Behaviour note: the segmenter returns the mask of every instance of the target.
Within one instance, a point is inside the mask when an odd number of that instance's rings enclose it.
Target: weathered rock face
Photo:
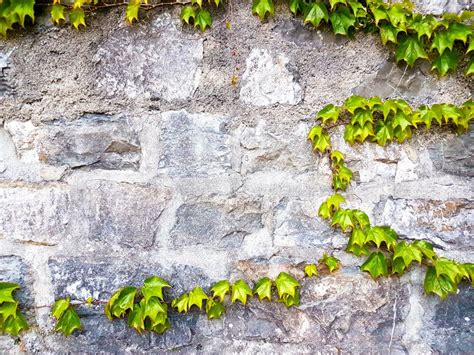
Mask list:
[[[29,162],[41,162],[56,166],[67,166],[73,168],[85,166],[94,168],[113,169],[137,169],[140,162],[140,144],[137,133],[125,117],[85,116],[80,119],[72,122],[62,121],[54,121],[35,127],[29,122],[23,122],[13,121],[6,124],[7,129],[11,135],[22,161]]]
[[[203,49],[202,40],[195,36],[186,36],[181,32],[177,30],[169,14],[155,21],[149,29],[137,28],[123,29],[113,33],[101,43],[94,59],[97,63],[98,87],[105,92],[107,96],[124,95],[130,98],[137,98],[141,96],[154,99],[175,100],[183,100],[189,98],[197,87],[201,72],[200,65],[203,55]]]
[[[98,14],[83,32],[48,25],[48,20],[39,18],[36,30],[0,44],[0,279],[19,283],[23,287],[18,295],[32,329],[16,338],[0,335],[0,352],[80,352],[285,353],[348,352],[393,353],[470,352],[473,344],[473,288],[465,284],[445,301],[423,294],[424,265],[400,277],[374,281],[357,268],[364,260],[344,252],[348,239],[317,216],[318,205],[332,193],[329,161],[312,152],[306,138],[316,112],[329,102],[340,103],[352,93],[390,98],[403,97],[413,105],[447,102],[461,103],[472,97],[473,83],[455,74],[438,81],[424,65],[411,69],[396,65],[391,54],[375,36],[362,34],[351,40],[333,35],[325,30],[311,31],[286,11],[262,24],[251,13],[248,2],[233,2],[231,11],[214,13],[214,27],[203,34],[180,24],[178,8],[149,11],[146,19],[130,27],[123,22],[122,8]],[[459,136],[436,128],[426,134],[420,131],[406,144],[348,146],[343,139],[343,126],[331,130],[332,146],[343,152],[355,178],[345,194],[348,206],[366,211],[373,222],[392,226],[404,240],[423,239],[431,241],[439,254],[464,262],[473,262],[473,132]],[[127,285],[140,286],[146,277],[159,274],[174,286],[164,294],[168,300],[201,284],[207,291],[216,280],[245,278],[252,284],[263,276],[275,277],[283,270],[302,278],[301,306],[289,309],[278,303],[260,302],[254,297],[247,306],[231,304],[222,319],[211,321],[196,309],[185,315],[169,312],[172,329],[163,335],[139,334],[129,329],[125,320],[107,321],[102,304],[77,307],[84,327],[67,338],[54,332],[54,322],[44,306],[63,296],[79,302],[91,297],[104,303],[115,290]],[[342,261],[343,268],[334,274],[303,280],[302,265],[317,261],[325,251],[332,253]],[[467,1],[417,1],[423,11],[456,11],[470,7]],[[229,15],[233,29],[224,28]]]

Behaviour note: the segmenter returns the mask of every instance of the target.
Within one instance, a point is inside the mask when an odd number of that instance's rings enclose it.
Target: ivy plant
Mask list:
[[[21,332],[28,329],[28,324],[19,307],[19,302],[15,299],[14,294],[16,290],[20,289],[20,285],[10,282],[0,282],[0,334],[9,334],[13,336],[17,336]]]

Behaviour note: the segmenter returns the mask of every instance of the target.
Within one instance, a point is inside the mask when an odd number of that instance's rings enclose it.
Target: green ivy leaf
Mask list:
[[[368,248],[364,245],[362,246],[358,244],[354,243],[353,236],[351,236],[347,245],[346,250],[347,252],[352,253],[357,256],[366,255],[370,252],[369,251]]]
[[[448,30],[448,34],[450,41],[454,42],[458,40],[463,42],[465,44],[467,43],[468,37],[472,35],[473,31],[467,25],[460,23],[454,23],[452,24],[451,24]]]
[[[398,143],[402,143],[406,140],[412,137],[412,132],[410,128],[406,128],[404,131],[401,127],[396,127],[394,131],[394,135],[396,139],[397,138]]]
[[[190,21],[192,18],[193,22],[196,16],[196,13],[193,6],[189,5],[187,5],[182,8],[180,16],[181,20],[185,22],[186,24],[190,24]]]
[[[331,160],[336,164],[338,164],[343,163],[344,159],[344,157],[343,153],[337,150],[333,150],[330,155]]]
[[[189,298],[188,294],[184,293],[186,294],[182,294],[179,298],[175,299],[173,299],[171,305],[173,308],[177,308],[177,309],[179,313],[183,312],[185,313],[188,311],[189,307],[188,308],[189,302]]]
[[[305,275],[308,277],[318,276],[318,270],[316,265],[314,264],[307,264],[306,266],[305,264],[304,271]]]
[[[362,143],[370,136],[374,136],[373,125],[373,124],[369,122],[364,125],[365,126],[353,125],[354,128],[353,135],[353,136],[358,142]]]
[[[141,0],[129,0],[129,1],[126,8],[126,21],[130,24],[134,23],[132,22],[134,21],[138,21],[138,14],[141,2]]]
[[[349,124],[348,123],[345,127],[344,136],[345,141],[346,141],[351,145],[353,145],[355,142],[354,130],[355,130],[353,125]]]
[[[158,324],[150,329],[151,330],[158,334],[162,334],[166,331],[171,328],[171,325],[168,319],[167,318],[164,324]]]
[[[455,105],[451,104],[440,104],[442,115],[446,124],[448,124],[451,122],[455,124],[458,124],[459,119],[462,119],[463,115],[463,114],[462,110]]]
[[[420,40],[410,35],[405,35],[407,36],[403,36],[396,50],[396,58],[397,62],[403,60],[407,63],[409,67],[412,67],[417,59],[428,59],[428,56],[421,43]]]
[[[372,252],[369,256],[365,262],[361,265],[360,270],[369,272],[373,279],[377,279],[378,277],[383,276],[388,277],[388,268],[386,259],[385,255],[381,252]]]
[[[3,327],[3,332],[7,333],[13,336],[17,336],[20,332],[28,329],[28,324],[23,316],[19,310],[17,310],[16,314],[14,317],[10,317],[4,320]]]
[[[274,14],[274,5],[272,0],[254,0],[253,2],[252,9],[252,13],[258,15],[261,21],[262,21],[266,18],[267,13],[273,16]]]
[[[456,69],[459,62],[459,55],[454,51],[448,49],[443,52],[442,55],[435,57],[437,58],[433,61],[432,70],[437,70],[440,77],[445,76],[450,70],[454,72]]]
[[[304,23],[311,23],[314,27],[318,27],[323,19],[327,24],[329,21],[329,16],[328,11],[325,4],[322,2],[318,1],[311,4],[309,10],[306,14],[305,18],[304,19]]]
[[[351,120],[351,124],[353,125],[357,124],[362,127],[367,123],[373,123],[373,116],[371,110],[367,109],[357,109],[354,114]]]
[[[361,109],[365,110],[368,106],[368,102],[367,99],[361,96],[355,95],[351,96],[345,100],[344,105],[343,107],[353,115],[355,114],[356,110]]]
[[[411,120],[411,116],[406,114],[402,111],[397,111],[393,119],[392,125],[394,129],[398,127],[399,127],[403,130],[406,130],[406,128],[411,126],[412,125]]]
[[[400,108],[395,100],[386,100],[383,104],[383,108],[382,108],[384,120],[386,121],[390,116],[393,113],[394,116]]]
[[[286,294],[278,301],[282,302],[289,308],[293,306],[298,306],[300,303],[300,294],[298,289],[296,289],[295,296],[291,296],[290,294]]]
[[[81,330],[81,324],[80,319],[77,313],[74,308],[68,307],[61,316],[58,320],[57,324],[54,331],[61,332],[66,336],[69,336],[75,330]]]
[[[445,31],[440,31],[436,33],[435,33],[432,44],[430,48],[432,52],[435,48],[438,52],[441,56],[445,50],[448,49],[452,50],[453,49],[454,41],[449,35],[449,31],[443,30]]]
[[[211,290],[213,293],[213,297],[218,297],[222,303],[223,300],[224,301],[225,296],[230,290],[230,284],[228,280],[222,280],[212,285]]]
[[[159,324],[164,325],[167,319],[167,313],[168,309],[166,304],[161,302],[157,297],[151,297],[147,302],[143,299],[140,303],[140,307],[142,308],[142,315],[143,320],[149,319],[151,323],[151,328]]]
[[[441,299],[445,299],[449,293],[456,293],[457,289],[456,284],[451,281],[448,277],[444,275],[438,276],[434,267],[428,267],[424,282],[424,289],[426,294],[433,293],[437,294]]]
[[[332,27],[334,33],[347,36],[348,34],[349,28],[354,26],[356,21],[354,15],[350,13],[350,10],[346,7],[339,7],[338,9],[330,14],[330,18]]]
[[[388,14],[384,6],[381,6],[381,5],[368,2],[370,11],[372,12],[375,22],[376,26],[378,26],[380,21],[384,20],[388,20],[389,18]]]
[[[202,6],[202,1],[204,0],[191,0],[191,4],[193,5],[197,4],[199,7],[200,9]]]
[[[382,146],[385,146],[387,142],[393,140],[394,136],[394,131],[392,125],[392,121],[389,121],[385,122],[381,120],[378,120],[375,126],[375,133],[374,138],[377,143]]]
[[[417,112],[412,116],[412,124],[417,128],[420,123],[425,125],[428,130],[431,126],[433,119],[436,119],[436,121],[441,122],[442,116],[440,110],[439,113],[439,117],[437,111],[432,110],[431,108],[425,105],[423,105],[419,107]]]
[[[128,316],[128,324],[130,328],[135,329],[140,335],[145,329],[145,324],[144,307],[145,303],[144,299],[142,299],[139,304],[135,304]]]
[[[15,300],[13,296],[13,292],[21,287],[18,284],[14,283],[4,282],[0,282],[0,304],[4,302],[15,302]]]
[[[471,281],[471,282],[474,287],[474,263],[465,263],[460,265],[464,270],[465,278]]]
[[[296,297],[297,293],[297,288],[301,286],[300,285],[298,281],[293,277],[289,274],[285,272],[280,272],[280,273],[275,280],[275,282],[279,298],[283,300],[283,296],[288,295],[292,297]]]
[[[331,273],[336,270],[339,269],[339,260],[336,258],[327,254],[328,253],[324,253],[322,257],[317,261],[320,263],[321,263],[325,264],[330,273]]]
[[[342,230],[342,231],[346,231],[349,227],[354,227],[353,221],[352,219],[353,215],[352,214],[352,210],[348,209],[342,209],[335,211],[335,212],[332,218],[332,225],[339,225]]]
[[[357,0],[348,0],[348,4],[352,10],[352,11],[356,18],[361,18],[365,19],[367,16],[367,11],[365,7]]]
[[[340,114],[342,108],[338,106],[334,106],[333,104],[328,104],[316,114],[317,119],[321,119],[323,124],[326,124],[327,121],[332,120],[333,123],[336,123]]]
[[[117,293],[112,296],[108,303],[108,307],[106,307],[106,315],[108,313],[116,317],[120,318],[129,310],[133,309],[134,301],[137,290],[135,287],[129,286],[130,287],[125,287],[118,291],[118,295]],[[108,318],[111,319],[111,317]]]
[[[425,36],[430,39],[434,30],[439,26],[439,22],[434,16],[430,15],[416,15],[413,20],[408,27],[413,30],[417,33],[418,39],[420,39]]]
[[[15,317],[17,313],[18,306],[18,302],[5,302],[0,305],[0,334],[1,332],[1,326],[2,320],[6,320],[10,317]]]
[[[405,30],[407,22],[407,18],[409,18],[410,14],[410,12],[406,9],[405,9],[403,4],[399,3],[395,3],[387,10],[388,16],[390,21],[394,26],[399,27]]]
[[[24,23],[26,16],[30,17],[33,23],[35,19],[34,14],[34,10],[35,0],[13,0],[11,1],[10,2],[10,12],[11,10],[10,16],[15,16],[15,14],[18,18],[18,21],[22,27],[24,27]]]
[[[380,33],[382,44],[385,45],[389,42],[396,44],[398,43],[398,33],[402,31],[401,29],[394,26],[390,24],[382,24],[380,27]]]
[[[194,19],[194,27],[199,27],[203,33],[205,31],[207,27],[211,27],[212,25],[212,18],[210,14],[207,10],[201,8],[201,9],[198,10]]]
[[[200,309],[202,309],[202,304],[203,300],[207,300],[209,298],[208,297],[204,291],[200,287],[196,287],[191,291],[189,293],[188,309],[191,309],[193,305],[197,306]]]
[[[70,298],[68,297],[69,298],[61,299],[57,300],[53,306],[51,312],[51,313],[55,319],[56,317],[57,321],[69,307],[70,305]]]
[[[266,277],[259,279],[255,286],[253,292],[254,294],[258,295],[260,301],[261,301],[266,298],[270,301],[271,301],[272,288],[272,280],[267,277]]]
[[[64,9],[65,7],[62,5],[58,4],[54,4],[51,9],[51,18],[54,24],[58,25],[59,24],[61,20],[65,20]]]
[[[304,3],[300,0],[289,0],[289,7],[292,14],[297,15],[298,13],[303,11],[303,9]]]
[[[240,279],[235,282],[232,286],[231,298],[231,302],[234,303],[239,300],[244,306],[247,302],[247,300],[248,296],[252,296],[253,294],[251,289],[248,285],[244,280]]]
[[[421,250],[417,248],[414,244],[408,244],[403,241],[397,244],[394,251],[393,260],[395,263],[398,258],[402,260],[407,269],[413,261],[417,261],[420,265],[421,264],[423,257]]]
[[[153,276],[148,278],[144,281],[144,285],[141,290],[141,291],[146,302],[152,297],[156,297],[162,301],[163,301],[163,288],[171,288],[170,284],[165,280],[157,276]]]
[[[72,10],[69,12],[69,20],[72,25],[78,30],[81,25],[85,27],[86,26],[85,21],[85,17],[84,10],[81,8],[77,8]]]
[[[352,245],[357,245],[361,247],[362,247],[365,245],[366,241],[366,234],[363,229],[359,228],[354,228],[352,231],[351,235],[351,239],[350,241]]]
[[[455,261],[448,259],[444,258],[441,258],[434,260],[433,265],[435,268],[437,276],[446,275],[454,284],[458,284],[461,279],[462,279],[463,275],[463,271]]]
[[[209,298],[206,303],[206,312],[208,319],[220,319],[222,315],[225,311],[225,307],[224,306],[221,302],[216,302],[213,298]]]
[[[368,228],[366,238],[366,242],[373,242],[379,249],[384,242],[388,250],[393,250],[397,243],[398,236],[390,227],[386,226],[375,226]]]
[[[331,12],[335,8],[337,4],[340,4],[347,5],[347,4],[346,0],[329,0],[330,8],[331,6]]]
[[[320,126],[314,126],[310,131],[308,135],[308,139],[312,140],[314,150],[318,150],[322,153],[326,151],[331,145],[330,138],[327,132],[323,131],[322,127]]]

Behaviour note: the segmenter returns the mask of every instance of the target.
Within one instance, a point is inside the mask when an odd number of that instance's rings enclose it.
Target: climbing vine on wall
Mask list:
[[[372,33],[378,33],[383,44],[394,48],[396,62],[404,62],[409,67],[413,67],[415,62],[430,61],[432,70],[441,77],[450,72],[454,72],[460,64],[465,67],[465,75],[474,75],[474,34],[472,20],[474,12],[465,12],[460,15],[446,14],[439,18],[432,16],[414,13],[414,5],[408,0],[395,3],[387,3],[382,0],[288,0],[289,9],[296,16],[301,16],[305,24],[317,28],[326,24],[336,35],[351,36],[357,31]],[[63,0],[52,0],[38,5],[49,5],[52,22],[58,25],[67,20],[77,29],[86,25],[85,13],[103,8],[124,5],[125,9],[125,20],[131,24],[139,19],[139,9],[148,10],[161,6],[182,5],[181,18],[185,23],[199,28],[203,31],[212,26],[212,17],[208,9],[219,6],[222,0],[195,0],[155,1],[151,3],[147,0],[130,0],[122,3],[97,0],[73,0],[72,2]],[[29,18],[34,21],[36,0],[1,0],[0,5],[0,31],[4,36],[16,25],[25,26],[25,19]],[[251,11],[263,21],[270,15],[274,15],[275,7],[273,0],[253,0]]]
[[[337,125],[345,125],[344,138],[350,145],[371,141],[383,146],[394,140],[400,143],[411,137],[414,129],[430,129],[434,124],[447,127],[461,134],[468,130],[470,121],[474,119],[474,103],[471,99],[459,107],[452,104],[437,104],[430,106],[423,105],[414,110],[402,99],[382,101],[379,97],[366,98],[359,96],[348,97],[342,107],[329,104],[317,113],[316,119],[320,124],[313,127],[307,135],[315,151],[328,156],[332,172],[332,186],[336,193],[322,203],[319,209],[319,216],[330,221],[331,225],[349,235],[346,251],[359,256],[368,255],[367,259],[360,267],[362,271],[366,271],[375,279],[382,276],[387,277],[391,274],[401,276],[414,262],[427,265],[424,287],[425,293],[434,293],[443,299],[449,294],[457,291],[459,283],[463,280],[474,282],[474,263],[460,263],[438,256],[429,242],[421,240],[412,242],[400,241],[396,232],[388,226],[372,226],[367,215],[362,210],[341,208],[347,201],[338,191],[345,191],[352,178],[352,171],[345,165],[343,153],[332,149],[329,130]]]

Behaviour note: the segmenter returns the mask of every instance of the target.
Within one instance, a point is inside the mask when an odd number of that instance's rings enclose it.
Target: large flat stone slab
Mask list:
[[[203,41],[196,36],[185,36],[176,29],[175,18],[171,18],[170,14],[162,14],[151,27],[134,26],[116,31],[104,40],[100,45],[95,57],[97,65],[97,87],[108,96],[115,96],[119,95],[134,98],[142,97],[170,101],[187,99],[191,97],[198,85],[201,72],[201,63],[203,56]]]
[[[243,102],[258,106],[267,106],[275,104],[289,104],[294,105],[300,102],[303,97],[303,90],[298,81],[298,75],[295,67],[290,64],[290,60],[285,54],[281,53],[275,56],[271,54],[268,50],[258,49],[253,49],[246,61],[246,69],[242,78],[242,86],[240,92],[240,98]]]
[[[231,138],[227,126],[229,119],[225,117],[205,114],[191,114],[184,111],[171,111],[162,114],[162,127],[160,137],[161,147],[160,168],[172,177],[205,177],[215,175],[224,174],[232,168],[232,151]]]
[[[86,115],[75,121],[67,121],[61,120],[49,122],[36,126],[29,121],[25,122],[13,121],[6,124],[7,129],[11,136],[21,160],[27,162],[40,162],[56,166],[66,165],[73,168],[88,166],[93,168],[114,169],[137,169],[140,163],[141,155],[141,150],[138,132],[126,117],[117,117],[102,115]]]
[[[70,232],[73,237],[80,238],[85,237],[92,240],[101,241],[105,243],[116,243],[129,247],[149,247],[154,244],[156,232],[161,214],[165,208],[167,201],[170,197],[168,190],[162,188],[145,185],[102,181],[90,181],[74,187],[71,193],[72,207],[71,228]]]
[[[6,239],[21,241],[25,242],[29,241],[47,244],[55,244],[65,237],[69,222],[70,200],[68,188],[64,185],[47,185],[43,186],[27,185],[0,185],[0,236]]]

